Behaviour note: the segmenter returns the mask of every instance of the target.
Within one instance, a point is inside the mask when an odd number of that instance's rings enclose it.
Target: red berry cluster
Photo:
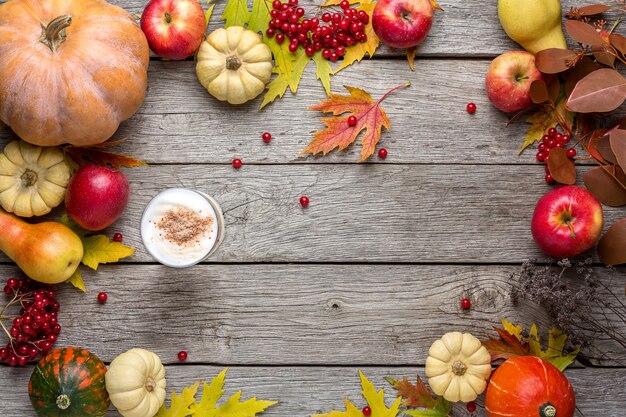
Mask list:
[[[283,3],[279,0],[274,0],[272,4],[273,9],[270,13],[271,17],[268,28],[265,33],[270,38],[274,37],[278,44],[282,44],[289,37],[289,49],[293,54],[302,46],[307,56],[312,56],[318,51],[322,50],[322,55],[325,59],[335,62],[346,53],[346,48],[359,42],[363,43],[367,41],[367,36],[364,29],[369,20],[369,16],[364,10],[358,11],[351,7],[348,0],[341,1],[340,6],[342,13],[336,12],[332,13],[326,12],[321,15],[321,21],[316,17],[309,19],[304,17],[305,13],[304,8],[298,7],[298,0],[288,0],[288,3]]]
[[[4,307],[0,313],[1,318],[5,320],[4,313],[11,305],[17,304],[21,305],[20,315],[12,320],[12,326],[8,331],[3,324],[3,328],[8,334],[10,339],[6,347],[0,349],[0,362],[4,362],[11,366],[24,366],[28,361],[48,353],[57,339],[57,335],[62,331],[57,316],[60,306],[56,299],[55,291],[27,278],[19,280],[14,278],[9,278],[3,291],[7,296],[12,296],[12,300]]]
[[[566,144],[570,142],[570,136],[559,133],[554,127],[547,130],[547,134],[543,136],[536,155],[537,160],[546,164],[545,169],[546,173],[545,180],[547,184],[554,184],[555,182],[551,174],[547,164],[548,162],[550,151],[555,148],[565,148]],[[573,148],[568,148],[566,151],[567,156],[572,159],[576,156],[576,150]]]

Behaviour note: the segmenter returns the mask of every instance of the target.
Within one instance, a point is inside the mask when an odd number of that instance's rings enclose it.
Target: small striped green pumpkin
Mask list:
[[[106,366],[97,356],[84,349],[73,347],[52,350],[40,361],[34,370],[29,383],[29,395],[33,406],[38,416],[43,417],[100,417],[106,413],[110,402],[105,386],[105,380]]]

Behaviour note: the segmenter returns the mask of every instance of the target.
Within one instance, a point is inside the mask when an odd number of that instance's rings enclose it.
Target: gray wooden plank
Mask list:
[[[227,375],[224,399],[242,389],[242,399],[255,397],[259,399],[278,400],[279,404],[268,409],[262,416],[270,417],[279,416],[303,417],[335,410],[345,410],[344,398],[348,398],[360,408],[366,405],[362,395],[357,368],[313,367],[230,367]],[[590,368],[566,370],[565,374],[576,392],[577,406],[583,416],[623,417],[623,388],[626,383],[626,374],[623,369],[597,369]],[[0,374],[0,381],[3,387],[3,400],[0,404],[0,411],[4,417],[17,417],[34,416],[28,397],[27,386],[32,367],[20,369],[4,369]],[[222,367],[208,366],[167,366],[166,371],[168,401],[172,390],[180,391],[200,379],[211,379],[221,371]],[[384,380],[385,376],[415,378],[416,373],[424,377],[424,368],[374,368],[366,367],[361,369],[377,388],[385,388],[386,405],[390,406],[394,399],[394,392]],[[456,403],[452,416],[459,417],[469,416],[463,403]],[[471,417],[486,417],[481,396],[477,402],[479,408]],[[120,416],[113,409],[106,416]]]
[[[504,318],[528,328],[535,321],[544,332],[552,326],[542,309],[528,303],[513,307],[509,293],[515,282],[509,276],[520,268],[515,266],[373,265],[258,265],[204,265],[185,270],[176,270],[154,265],[102,266],[97,273],[86,272],[84,277],[88,291],[85,295],[67,285],[58,286],[61,309],[59,319],[62,329],[58,346],[80,344],[109,361],[120,352],[133,346],[142,346],[157,352],[166,363],[177,363],[177,351],[186,350],[189,355],[188,362],[239,365],[424,365],[429,346],[447,331],[468,331],[483,339],[496,335],[493,329]],[[607,366],[626,365],[626,351],[608,340],[599,340],[595,349],[587,350],[586,357],[600,358],[599,350],[609,361],[592,360]],[[624,290],[620,280],[626,270],[610,273],[598,268],[603,283],[618,295]],[[14,266],[2,265],[0,276],[9,277],[18,272]],[[460,308],[460,299],[469,296],[473,306],[468,312]],[[108,293],[108,303],[100,305],[95,297],[100,290]],[[626,324],[615,319],[612,323],[616,331],[626,334]],[[605,323],[609,320],[598,313],[598,321]]]
[[[199,190],[214,196],[225,211],[225,240],[208,262],[316,262],[519,263],[531,257],[543,258],[530,235],[530,222],[536,201],[551,188],[543,180],[543,171],[534,166],[456,165],[292,165],[244,166],[238,171],[229,166],[185,165],[157,165],[126,170],[131,186],[131,199],[119,222],[109,228],[109,232],[122,231],[127,243],[139,251],[127,260],[138,262],[152,261],[140,240],[139,225],[142,212],[150,199],[163,189],[180,186]],[[606,227],[624,214],[620,208],[605,208]],[[304,194],[310,196],[311,204],[306,210],[301,207],[297,199]]]
[[[113,138],[129,138],[116,151],[135,156],[150,163],[229,163],[234,158],[241,158],[246,164],[307,163],[354,163],[360,158],[361,146],[357,143],[342,151],[336,151],[324,157],[297,156],[313,138],[312,133],[325,128],[319,119],[324,114],[307,109],[326,98],[323,88],[315,78],[313,66],[308,67],[296,96],[287,91],[285,97],[259,112],[260,98],[241,106],[231,106],[213,99],[197,81],[193,62],[151,62],[149,90],[142,108],[134,117],[124,123]],[[395,86],[410,80],[412,86],[388,97],[383,106],[391,121],[391,130],[383,133],[379,147],[385,147],[390,154],[384,161],[374,155],[367,161],[371,163],[538,164],[532,149],[518,156],[528,124],[520,121],[507,127],[508,117],[491,106],[484,92],[484,77],[490,62],[465,60],[418,60],[419,73],[412,73],[398,60],[363,61],[335,76],[332,83],[334,93],[345,93],[342,84],[366,88],[376,99]],[[16,137],[8,129],[0,133],[0,145]],[[465,107],[470,100],[477,104],[479,110],[473,116],[467,113]],[[268,130],[274,137],[269,145],[261,141],[261,133]],[[543,173],[543,166],[536,166],[536,173]]]

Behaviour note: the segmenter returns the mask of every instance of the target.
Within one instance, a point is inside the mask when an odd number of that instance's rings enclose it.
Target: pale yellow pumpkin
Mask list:
[[[100,143],[112,136],[121,122],[131,117],[139,109],[147,90],[147,70],[149,62],[149,48],[145,36],[130,13],[103,0],[9,0],[0,5],[0,120],[8,125],[24,140],[37,145],[48,146],[66,143],[82,146]]]
[[[106,388],[112,403],[123,417],[151,417],[155,415],[165,400],[166,394],[166,388],[165,369],[158,355],[145,349],[133,348],[115,358],[111,363],[105,377]]]
[[[0,204],[4,210],[22,217],[28,217],[44,215],[63,202],[70,177],[70,168],[62,151],[56,147],[43,147],[32,145],[22,141],[13,141],[8,144],[0,156]]]
[[[446,334],[440,339],[434,342],[429,350],[429,356],[426,361],[425,373],[428,378],[428,383],[435,394],[443,396],[447,400],[453,402],[461,401],[466,402],[475,400],[486,388],[486,384],[492,370],[490,354],[477,338],[468,333],[452,332]]]
[[[201,45],[198,52],[196,71],[198,79],[208,92],[219,100],[228,102],[232,104],[242,104],[258,96],[264,89],[272,74],[272,56],[269,47],[263,43],[261,37],[256,33],[238,26],[232,26],[226,29],[221,28],[213,31]]]

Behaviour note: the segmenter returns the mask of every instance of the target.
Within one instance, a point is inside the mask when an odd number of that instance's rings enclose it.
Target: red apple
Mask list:
[[[589,191],[577,186],[564,186],[552,190],[543,196],[537,203],[533,216],[531,226],[532,235],[539,248],[548,255],[557,258],[575,257],[593,247],[599,238],[603,225],[603,212],[600,203]]]
[[[129,184],[124,174],[118,170],[93,164],[87,164],[78,169],[69,182],[66,194],[65,203],[68,215],[82,228],[93,231],[101,230],[113,224],[120,216],[128,203],[129,195]]]
[[[152,51],[161,57],[174,60],[181,60],[193,55],[202,42],[206,29],[206,18],[202,8],[197,0],[151,0],[143,11],[141,18],[141,28],[145,34]]]
[[[533,81],[544,79],[544,75],[538,70],[535,64],[535,56],[529,52],[523,51],[510,51],[501,55],[493,60],[488,70],[486,77],[486,90],[488,98],[495,107],[504,112],[517,112],[526,109],[532,105],[532,101],[530,95],[530,88]]]
[[[374,9],[372,17],[372,25],[375,32],[384,44],[394,48],[408,48],[413,47],[421,43],[427,35],[432,25],[432,20],[434,12],[433,5],[430,0],[378,0]]]

